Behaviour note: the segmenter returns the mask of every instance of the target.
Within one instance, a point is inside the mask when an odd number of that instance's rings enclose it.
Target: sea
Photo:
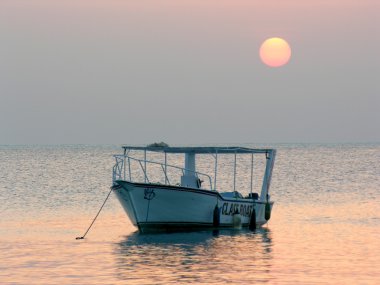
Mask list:
[[[0,284],[261,284],[380,284],[380,143],[356,144],[243,144],[252,147],[275,147],[277,152],[270,192],[274,205],[271,218],[266,225],[253,231],[242,229],[169,233],[140,234],[130,222],[113,193],[83,240],[76,240],[85,233],[109,193],[112,180],[113,155],[121,152],[121,146],[106,145],[0,146]],[[226,174],[219,174],[218,179],[231,178]],[[196,167],[202,168],[202,159]],[[225,164],[227,170],[232,164]]]

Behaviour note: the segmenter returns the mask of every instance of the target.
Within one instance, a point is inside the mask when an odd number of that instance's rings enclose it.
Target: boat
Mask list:
[[[114,155],[116,162],[113,168],[112,181],[112,189],[133,225],[142,233],[157,231],[174,231],[208,229],[237,228],[247,227],[251,229],[264,225],[270,219],[272,207],[274,202],[270,200],[269,190],[276,153],[276,149],[266,148],[254,148],[225,146],[171,147],[165,144],[156,144],[145,146],[122,146],[123,154]],[[249,156],[250,172],[244,176],[250,178],[250,191],[245,196],[236,188],[241,184],[237,180],[237,158],[241,156]],[[233,172],[229,177],[233,179],[233,185],[229,191],[220,191],[220,180],[228,178],[219,174],[218,169],[220,163],[217,159],[225,156],[232,157]],[[260,194],[253,192],[254,155],[261,155],[265,156],[263,179]],[[213,157],[212,168],[206,173],[196,170],[196,159],[200,156]],[[168,158],[174,154],[177,162],[181,160],[185,164],[181,166],[168,163]],[[177,159],[179,155],[183,159]]]

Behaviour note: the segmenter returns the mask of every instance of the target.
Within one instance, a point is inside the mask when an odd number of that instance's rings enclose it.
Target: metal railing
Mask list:
[[[113,176],[112,174],[113,183],[117,180],[123,180],[131,182],[146,183],[154,183],[153,179],[149,179],[149,175],[147,169],[149,165],[156,165],[160,166],[162,172],[162,176],[164,183],[156,182],[164,185],[174,185],[179,186],[179,183],[172,184],[169,179],[168,170],[173,169],[181,171],[183,176],[187,172],[193,173],[196,178],[200,179],[200,177],[205,177],[208,182],[210,190],[214,189],[213,188],[211,176],[207,174],[172,165],[144,159],[139,159],[132,157],[128,155],[114,155],[116,162],[113,168]],[[136,162],[140,165],[140,170],[143,175],[136,175],[136,169],[132,169],[131,162]],[[133,180],[132,175],[133,171],[135,175]],[[202,189],[207,189],[207,187],[202,187]],[[157,174],[157,172],[154,173]]]

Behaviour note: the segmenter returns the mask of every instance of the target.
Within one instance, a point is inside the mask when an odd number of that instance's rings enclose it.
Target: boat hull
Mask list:
[[[113,188],[117,197],[132,223],[142,232],[159,231],[171,231],[200,229],[221,227],[222,228],[245,227],[249,226],[250,221],[253,209],[255,209],[256,217],[256,225],[260,226],[266,223],[265,216],[265,202],[251,199],[231,198],[227,199],[221,196],[218,192],[200,189],[156,184],[134,183],[121,180],[116,180]],[[214,216],[214,210],[216,205],[219,210],[219,225],[215,227]],[[273,201],[269,204],[273,207]]]

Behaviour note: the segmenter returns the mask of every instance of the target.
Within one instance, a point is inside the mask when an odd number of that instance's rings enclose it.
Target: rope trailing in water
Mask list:
[[[76,237],[77,240],[81,239],[85,239],[84,238],[87,234],[97,218],[103,208],[111,193],[113,189],[112,190],[112,186],[111,189],[103,203],[97,214],[93,220],[91,224],[85,233],[82,237]]]

